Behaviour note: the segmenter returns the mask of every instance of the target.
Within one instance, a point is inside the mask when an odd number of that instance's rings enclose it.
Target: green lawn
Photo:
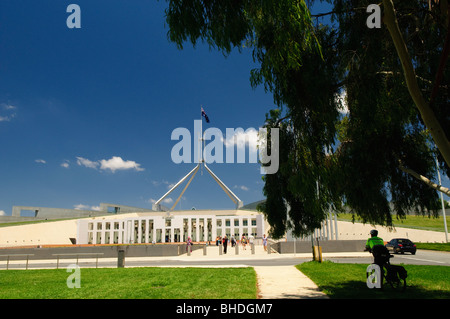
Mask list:
[[[67,280],[71,273],[66,272],[66,269],[36,270],[9,270],[0,271],[0,299],[79,299],[142,299],[146,298],[153,299],[255,299],[257,295],[256,273],[253,268],[160,268],[150,267],[146,268],[107,268],[97,269],[81,268],[81,288],[68,289]]]
[[[331,298],[342,299],[422,299],[450,299],[450,267],[440,266],[403,265],[408,272],[407,287],[404,292],[393,291],[388,285],[382,290],[374,288],[370,290],[366,284],[366,272],[367,264],[355,264],[333,263],[328,261],[323,263],[313,262],[308,262],[297,265],[297,268],[314,281],[319,287],[323,291]]]
[[[445,251],[450,252],[450,243],[415,243],[418,250],[419,249],[432,250],[441,251]]]
[[[253,268],[168,268],[145,267],[141,268],[105,268],[97,269],[81,268],[81,288],[67,288],[67,279],[72,274],[63,269],[27,270],[0,270],[0,299],[253,299],[257,298],[257,289],[256,274]],[[450,267],[408,265],[404,266],[408,272],[406,292],[393,291],[388,285],[382,292],[378,289],[369,289],[365,284],[367,264],[348,264],[327,262],[307,262],[297,265],[298,269],[313,280],[326,294],[335,299],[395,299],[399,298],[410,299],[450,299]]]
[[[413,215],[408,215],[403,219],[397,219],[395,216],[393,222],[395,227],[409,228],[427,230],[444,232],[444,220],[442,215],[436,218],[432,217]],[[340,213],[338,216],[338,220],[347,221],[352,221],[352,215],[348,214]],[[447,228],[450,228],[450,216],[446,216]],[[356,218],[355,222],[360,222]]]

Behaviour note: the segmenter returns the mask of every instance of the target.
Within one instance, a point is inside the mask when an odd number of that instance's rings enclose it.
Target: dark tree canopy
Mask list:
[[[266,116],[266,128],[278,127],[280,131],[280,167],[277,173],[264,176],[266,202],[260,206],[272,228],[272,236],[281,237],[289,226],[296,235],[309,234],[318,226],[331,208],[338,210],[348,209],[365,222],[391,226],[393,213],[401,218],[409,211],[432,215],[439,206],[437,190],[416,176],[432,178],[436,173],[435,155],[447,177],[450,172],[443,150],[437,152],[434,142],[436,130],[424,121],[424,113],[418,105],[405,70],[404,60],[393,37],[393,31],[383,25],[379,30],[366,28],[367,6],[372,2],[365,0],[346,0],[324,1],[330,3],[330,12],[315,16],[309,11],[314,1],[290,0],[237,0],[231,1],[209,0],[168,0],[167,17],[169,28],[168,38],[181,48],[188,40],[194,47],[200,40],[227,54],[234,50],[251,49],[259,68],[252,71],[250,81],[252,86],[263,85],[274,97],[275,109]],[[415,79],[421,95],[446,136],[450,136],[449,78],[450,74],[445,54],[448,43],[448,0],[441,0],[439,4],[432,1],[395,1],[395,16],[416,75]],[[331,26],[320,24],[322,15],[333,18]],[[387,13],[389,0],[385,0],[383,8]]]

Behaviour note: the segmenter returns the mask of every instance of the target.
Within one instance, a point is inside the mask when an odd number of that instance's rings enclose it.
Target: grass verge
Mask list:
[[[255,299],[257,295],[256,273],[253,268],[161,268],[149,267],[147,268],[102,268],[98,269],[82,268],[80,274],[81,288],[68,288],[67,283],[68,277],[74,273],[69,273],[64,269],[24,270],[6,270],[0,272],[0,299]]]
[[[406,215],[404,219],[397,219],[393,216],[393,222],[395,227],[409,228],[416,229],[435,231],[444,232],[444,221],[443,216],[433,217],[424,216],[420,215]],[[346,213],[340,213],[338,216],[338,220],[345,221],[352,221],[352,214]],[[450,216],[446,216],[447,225],[450,225]],[[354,222],[362,222],[355,218]]]
[[[418,250],[419,249],[432,250],[441,251],[445,251],[450,252],[450,243],[415,243]]]
[[[383,290],[377,289],[369,289],[366,284],[366,272],[367,264],[353,264],[335,263],[328,261],[322,263],[314,262],[308,262],[295,266],[318,285],[321,290],[327,294],[330,298],[339,299],[450,299],[450,267],[440,266],[405,265],[408,274],[406,291],[402,292],[395,291],[386,286]]]

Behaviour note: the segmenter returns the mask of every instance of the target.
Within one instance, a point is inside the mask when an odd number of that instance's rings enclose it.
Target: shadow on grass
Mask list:
[[[324,285],[319,285],[319,289],[327,293],[328,296],[332,299],[450,299],[450,293],[445,291],[424,289],[420,287],[412,285],[410,286],[407,284],[405,291],[398,291],[386,284],[383,289],[375,288],[368,288],[364,281],[345,281],[347,282]]]

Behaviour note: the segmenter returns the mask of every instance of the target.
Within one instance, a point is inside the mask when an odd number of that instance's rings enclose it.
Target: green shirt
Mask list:
[[[368,247],[371,249],[376,245],[384,245],[384,242],[382,238],[378,237],[372,237],[367,240],[366,245]]]

